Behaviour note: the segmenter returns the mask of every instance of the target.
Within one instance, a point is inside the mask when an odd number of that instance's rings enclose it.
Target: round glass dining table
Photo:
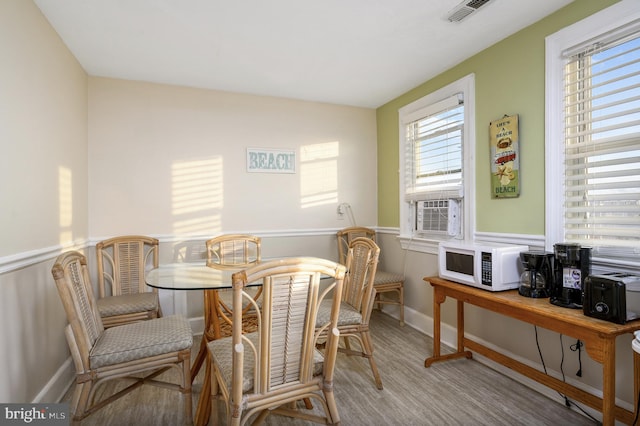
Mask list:
[[[174,263],[161,265],[147,272],[145,279],[146,284],[155,288],[169,290],[211,290],[232,289],[232,274],[253,265],[231,266],[222,266],[214,264],[188,263]],[[256,287],[261,283],[255,283]]]
[[[191,379],[194,380],[207,357],[207,342],[223,337],[222,330],[222,325],[231,325],[230,315],[221,308],[218,290],[232,289],[232,275],[258,263],[256,262],[250,265],[224,265],[197,263],[177,263],[161,265],[147,272],[145,278],[146,284],[155,288],[169,290],[204,290],[204,329],[200,347],[191,369]],[[210,367],[207,362],[204,379],[194,421],[195,425],[205,425],[208,421],[211,409],[210,386]],[[247,285],[259,287],[261,282]]]

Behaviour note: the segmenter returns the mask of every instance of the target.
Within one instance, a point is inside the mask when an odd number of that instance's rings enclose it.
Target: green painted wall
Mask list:
[[[476,97],[476,231],[543,235],[545,231],[544,216],[544,172],[545,58],[545,37],[594,13],[617,2],[617,0],[577,0],[564,8],[483,51],[377,109],[378,165],[378,225],[384,227],[399,227],[399,186],[398,109],[468,74],[475,73]],[[517,198],[507,199],[492,199],[490,191],[489,123],[505,115],[519,114],[521,195]]]

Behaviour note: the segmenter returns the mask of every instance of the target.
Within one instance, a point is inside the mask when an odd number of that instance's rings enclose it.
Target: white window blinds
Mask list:
[[[463,193],[463,176],[462,167],[463,163],[462,150],[464,118],[464,108],[462,94],[457,94],[434,104],[421,111],[422,116],[406,124],[406,150],[405,159],[407,163],[405,169],[405,201],[412,201],[430,199],[462,198]]]
[[[565,164],[564,225],[565,240],[593,247],[594,255],[608,257],[637,257],[640,253],[640,26],[637,21],[633,26],[627,27],[592,42],[564,52],[567,63],[565,70]]]

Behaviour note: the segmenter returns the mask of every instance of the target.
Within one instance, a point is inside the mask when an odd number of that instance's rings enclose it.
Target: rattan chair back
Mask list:
[[[397,273],[378,268],[377,270],[374,284],[376,291],[375,305],[379,308],[383,305],[393,305],[398,306],[399,312],[400,326],[404,325],[404,282],[405,278],[403,273]],[[368,238],[376,242],[376,231],[370,228],[357,226],[345,228],[337,232],[339,260],[343,265],[346,261],[346,255],[350,243],[356,238]],[[390,292],[394,297],[387,297]]]
[[[345,266],[328,260],[313,258],[290,258],[262,263],[233,275],[233,337],[211,341],[208,346],[213,366],[212,373],[213,420],[217,421],[217,399],[225,400],[229,424],[236,425],[263,418],[272,413],[294,417],[299,417],[324,424],[339,424],[339,419],[332,386],[339,332],[336,328],[345,272]],[[258,331],[242,334],[243,303],[251,303],[258,314]],[[316,399],[324,409],[324,416],[315,415],[296,409],[291,409],[289,404],[306,398]],[[262,305],[258,306],[246,289],[258,283],[262,286]],[[319,306],[324,299],[331,304],[330,314],[322,319],[318,318]],[[315,349],[322,333],[329,336],[324,354]],[[322,276],[333,278],[328,286],[320,281]],[[322,325],[316,329],[316,321]]]
[[[227,234],[210,239],[206,241],[207,261],[207,266],[218,268],[230,268],[235,269],[246,268],[261,262],[261,238],[253,235],[241,234]],[[215,307],[223,322],[231,324],[230,316],[232,312],[231,303],[231,292],[227,290],[218,291],[217,302],[219,306]],[[205,295],[205,309],[210,309],[210,305],[216,302],[211,299],[212,294]],[[252,288],[254,300],[258,300],[262,291],[261,288]],[[249,305],[245,305],[245,313],[252,307]]]
[[[99,297],[114,296],[139,293],[149,291],[149,287],[145,284],[145,270],[158,267],[159,249],[159,242],[156,238],[134,235],[129,235],[107,239],[96,244],[96,250],[98,265],[98,277]]]
[[[353,239],[361,237],[368,238],[376,242],[376,233],[373,229],[365,227],[360,227],[356,226],[342,229],[337,232],[338,244],[339,262],[345,265],[346,261],[346,257],[350,243]]]
[[[236,268],[250,266],[261,261],[261,238],[253,235],[237,234],[228,234],[215,237],[206,241],[207,255],[207,263],[209,266],[222,267],[226,266]]]
[[[159,241],[154,238],[136,235],[128,235],[116,237],[102,241],[96,244],[97,267],[99,296],[101,300],[97,303],[103,319],[104,327],[109,327],[158,317],[162,316],[157,290],[146,285],[145,274],[147,270],[158,267],[159,259]],[[155,293],[150,295],[144,293]]]
[[[347,274],[345,281],[343,292],[343,302],[348,304],[361,313],[362,317],[362,322],[368,324],[372,309],[375,295],[374,282],[379,256],[380,250],[376,243],[371,239],[363,237],[359,237],[354,239],[350,242],[346,260]]]

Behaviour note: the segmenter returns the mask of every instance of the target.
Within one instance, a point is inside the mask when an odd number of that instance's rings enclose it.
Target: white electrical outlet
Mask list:
[[[344,204],[339,204],[337,208],[337,219],[340,220],[344,220],[344,216],[345,212]]]

